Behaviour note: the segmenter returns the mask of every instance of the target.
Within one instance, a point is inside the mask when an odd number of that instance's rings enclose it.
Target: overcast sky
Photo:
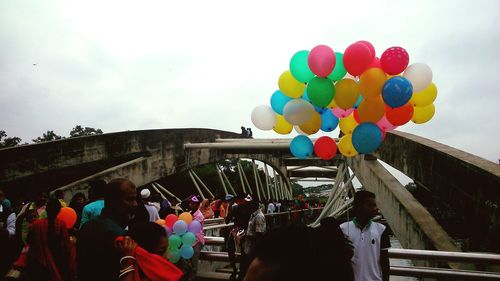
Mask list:
[[[343,52],[348,45],[359,40],[368,40],[374,44],[378,56],[390,46],[403,46],[410,55],[410,62],[425,62],[432,68],[438,91],[435,116],[430,122],[422,125],[407,124],[400,129],[458,148],[496,162],[500,157],[500,130],[498,109],[500,104],[500,1],[234,1],[66,1],[42,1],[6,0],[0,2],[0,127],[10,136],[18,136],[29,142],[49,129],[66,136],[76,124],[98,128],[106,132],[143,129],[204,127],[239,132],[240,125],[251,126],[250,113],[255,106],[269,103],[270,96],[276,90],[279,75],[288,68],[290,58],[297,50],[310,49],[319,44],[329,45],[336,51]],[[264,132],[254,129],[254,137],[283,137],[273,132]]]

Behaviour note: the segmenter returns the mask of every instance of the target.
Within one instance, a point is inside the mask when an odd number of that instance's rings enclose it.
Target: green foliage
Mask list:
[[[8,137],[5,131],[1,130],[0,131],[0,148],[10,147],[19,145],[21,142],[22,141],[21,138],[17,137]]]
[[[61,136],[56,134],[53,130],[49,130],[45,133],[43,133],[43,136],[32,140],[35,143],[40,143],[48,141],[52,141],[57,140],[65,138]]]
[[[76,125],[70,132],[70,138],[73,137],[86,136],[103,134],[103,132],[101,129],[97,129],[89,127],[83,127],[80,125]]]

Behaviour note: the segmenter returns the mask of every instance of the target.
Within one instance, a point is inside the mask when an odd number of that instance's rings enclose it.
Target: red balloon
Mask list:
[[[357,123],[360,124],[361,124],[360,117],[359,119],[359,114],[357,109],[355,109],[353,113],[353,116]]]
[[[380,63],[382,68],[387,74],[392,75],[396,75],[401,73],[405,70],[408,65],[409,61],[409,56],[407,52],[404,48],[400,47],[391,47],[384,51],[380,59]]]
[[[165,221],[165,225],[170,228],[172,229],[172,228],[174,224],[178,219],[178,217],[177,216],[173,214],[170,214],[166,216]]]
[[[364,40],[362,40],[355,43],[361,43],[365,45],[369,48],[371,53],[374,58],[376,54],[374,46],[368,41]]]
[[[314,144],[314,151],[316,155],[320,158],[324,160],[329,160],[333,158],[336,155],[337,151],[337,146],[334,140],[331,138],[327,136],[323,136],[319,138],[318,138]]]
[[[73,208],[67,207],[62,207],[60,211],[58,215],[57,214],[57,219],[62,220],[65,224],[68,229],[72,228],[76,222],[77,218],[77,215]]]
[[[407,104],[397,108],[392,108],[388,106],[386,106],[386,117],[388,121],[392,124],[396,126],[400,126],[405,124],[410,121],[413,115],[414,110],[413,106],[409,103],[407,103]]]
[[[372,62],[368,67],[368,69],[371,68],[381,68],[380,59],[377,57],[375,57]]]
[[[343,56],[343,60],[344,66],[349,73],[354,76],[358,76],[364,72],[368,67],[373,60],[374,56],[367,45],[363,43],[357,42],[358,43],[351,44],[345,51]]]

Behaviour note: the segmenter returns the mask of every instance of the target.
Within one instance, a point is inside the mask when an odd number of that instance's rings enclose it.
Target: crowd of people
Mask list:
[[[175,206],[159,193],[144,188],[139,189],[128,179],[114,179],[107,183],[101,180],[92,181],[88,190],[88,201],[84,193],[75,193],[68,205],[64,199],[64,192],[56,191],[51,198],[44,192],[39,193],[33,201],[14,207],[0,189],[0,275],[11,279],[40,280],[195,280],[200,252],[205,244],[203,230],[196,234],[193,257],[173,264],[168,259],[168,235],[165,227],[156,222],[173,213],[188,212],[203,226],[205,220],[222,217],[226,224],[233,223],[231,227],[222,228],[221,234],[225,239],[225,249],[229,255],[233,280],[321,280],[327,276],[332,280],[388,280],[388,265],[387,250],[390,246],[385,226],[371,221],[377,211],[374,194],[364,191],[356,193],[354,203],[356,216],[354,220],[340,224],[333,218],[322,219],[320,227],[312,228],[306,226],[307,214],[312,215],[321,204],[308,202],[299,197],[294,200],[279,200],[260,202],[250,194],[234,196],[230,193],[219,199],[203,199],[193,194]],[[58,216],[62,208],[70,206],[77,214],[76,223],[69,229]],[[288,212],[287,223],[281,223],[279,218]],[[307,210],[303,212],[289,212],[293,210]]]

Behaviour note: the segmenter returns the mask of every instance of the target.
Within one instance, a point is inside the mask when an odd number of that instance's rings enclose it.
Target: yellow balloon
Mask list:
[[[300,130],[309,135],[310,135],[314,134],[320,130],[321,126],[321,118],[320,114],[315,111],[313,112],[313,116],[307,121],[299,126]]]
[[[342,132],[347,135],[351,134],[358,125],[358,124],[355,119],[353,113],[351,113],[348,117],[344,118],[341,118],[339,121],[339,126]]]
[[[378,99],[363,100],[358,107],[358,114],[360,122],[368,122],[375,123],[377,122],[384,116],[385,112],[385,105],[382,99],[380,98],[376,98]]]
[[[179,215],[179,220],[181,220],[185,222],[185,223],[189,225],[192,221],[192,215],[188,212],[184,212]]]
[[[288,70],[284,72],[283,72],[279,78],[278,85],[280,90],[287,96],[293,98],[298,98],[302,96],[304,92],[305,86],[305,84],[298,81],[294,78],[289,70]]]
[[[430,103],[432,104],[422,107],[414,107],[414,111],[412,119],[411,119],[414,123],[419,124],[425,123],[429,121],[434,116],[435,112],[435,108],[434,104]]]
[[[336,107],[338,107],[338,106],[335,102],[335,98],[331,100],[331,101],[327,106],[327,108],[332,109]]]
[[[337,146],[342,155],[346,156],[347,157],[352,157],[358,154],[352,143],[352,135],[348,134],[346,135],[344,135],[339,141],[339,142]]]
[[[276,114],[276,122],[273,128],[274,131],[279,134],[286,135],[290,133],[292,131],[293,127],[294,126],[289,123],[288,123],[282,115]]]
[[[365,99],[369,99],[377,97],[381,95],[383,86],[387,78],[387,76],[383,70],[379,68],[371,68],[365,71],[364,71],[362,75],[360,76],[359,89],[362,95]]]
[[[421,107],[426,106],[434,102],[437,96],[437,88],[434,83],[431,83],[428,87],[420,92],[414,93],[413,94],[410,100],[410,103],[415,107]]]
[[[358,85],[354,80],[350,79],[342,79],[335,84],[335,92],[334,100],[337,106],[345,110],[353,107],[358,99],[359,95],[359,89]]]

